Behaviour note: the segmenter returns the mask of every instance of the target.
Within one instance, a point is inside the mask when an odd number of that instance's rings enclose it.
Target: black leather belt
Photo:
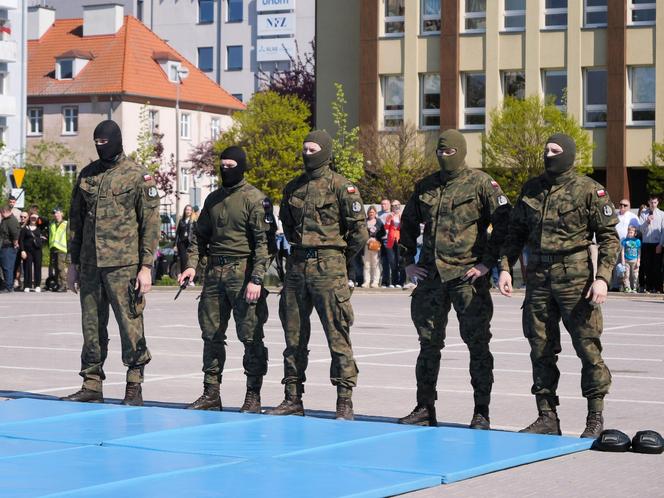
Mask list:
[[[328,248],[323,248],[319,249],[315,248],[295,248],[292,252],[293,256],[299,259],[317,259],[320,257],[331,255],[341,255],[342,253],[340,249]]]
[[[210,265],[215,266],[222,266],[233,263],[237,261],[245,258],[238,257],[222,256],[209,256],[208,260]]]

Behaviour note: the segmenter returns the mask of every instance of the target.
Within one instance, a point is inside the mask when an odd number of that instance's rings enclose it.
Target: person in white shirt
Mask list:
[[[628,227],[633,225],[638,232],[640,225],[639,219],[636,214],[630,211],[630,201],[627,199],[622,199],[619,203],[619,208],[617,214],[619,222],[616,226],[616,230],[621,241],[626,238]],[[622,275],[618,275],[618,266],[617,264],[612,276],[611,289],[614,290],[619,290],[622,282]],[[619,257],[617,261],[621,261]]]
[[[640,232],[642,236],[642,249],[640,270],[639,277],[639,284],[641,292],[651,292],[658,293],[662,292],[662,246],[664,235],[664,213],[658,207],[659,200],[658,196],[653,194],[649,196],[648,204],[648,208],[643,210],[640,216]]]

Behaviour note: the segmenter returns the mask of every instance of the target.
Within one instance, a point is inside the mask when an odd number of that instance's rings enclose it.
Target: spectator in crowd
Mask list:
[[[194,234],[195,226],[195,222],[193,219],[193,209],[191,205],[186,205],[184,209],[176,230],[175,241],[175,246],[177,251],[181,274],[187,267],[187,250],[191,243]]]
[[[17,251],[15,260],[14,269],[14,288],[18,288],[21,284],[22,270],[22,262],[19,250]],[[25,211],[21,211],[19,215],[19,225],[21,230],[28,222],[29,214]]]
[[[13,292],[13,271],[18,245],[18,241],[20,229],[18,220],[12,215],[12,208],[8,205],[0,207],[0,262],[2,267],[4,280],[3,292]]]
[[[57,287],[51,288],[61,292],[67,292],[66,276],[67,234],[68,223],[64,218],[62,210],[59,206],[53,209],[53,215],[54,221],[49,225],[48,238],[49,254],[50,256],[49,273]]]
[[[11,209],[12,213],[17,220],[21,220],[20,219],[21,210],[17,207],[16,206],[17,200],[15,196],[11,194],[10,194],[8,198],[8,204]]]
[[[637,229],[634,225],[630,225],[627,230],[627,234],[625,238],[621,240],[621,255],[620,260],[623,267],[623,292],[629,293],[633,293],[637,291],[638,275],[640,263],[641,249],[641,242],[637,237]]]
[[[382,271],[381,280],[381,286],[386,287],[390,284],[389,280],[389,259],[387,245],[387,231],[381,240],[380,261]],[[378,219],[385,225],[387,218],[391,213],[391,203],[389,199],[385,198],[381,200],[381,208],[377,215]]]
[[[648,204],[648,208],[644,209],[640,216],[640,230],[642,237],[641,260],[641,269],[639,273],[639,283],[641,292],[651,292],[658,293],[662,291],[662,238],[664,234],[664,213],[658,207],[659,197],[653,194],[649,196]]]
[[[378,217],[376,208],[372,205],[367,212],[367,227],[369,239],[365,245],[363,253],[364,279],[361,287],[370,287],[375,288],[380,286],[381,275],[381,271],[379,258],[382,245],[381,241],[385,235],[386,231],[383,223]]]
[[[634,226],[638,230],[640,224],[637,216],[630,211],[630,201],[627,199],[622,199],[619,203],[619,208],[617,211],[618,220],[619,220],[616,230],[621,241],[627,237],[627,230],[629,226]],[[622,286],[622,275],[618,275],[618,266],[617,264],[612,276],[612,281],[610,287],[612,290],[616,290]],[[617,260],[620,261],[620,256]]]
[[[401,205],[399,200],[393,200],[391,203],[391,213],[386,217],[385,228],[387,235],[387,241],[386,245],[388,257],[388,268],[383,267],[383,280],[389,288],[401,288],[402,280],[401,271],[401,267],[399,259],[399,246],[401,223]],[[385,273],[389,276],[385,279]]]
[[[44,241],[46,238],[38,226],[38,215],[34,213],[30,215],[28,223],[21,230],[19,236],[19,246],[21,258],[23,262],[24,286],[24,292],[41,292],[41,277],[42,249]]]

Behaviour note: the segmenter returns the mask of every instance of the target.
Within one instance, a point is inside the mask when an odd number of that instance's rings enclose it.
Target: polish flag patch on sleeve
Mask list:
[[[347,185],[347,192],[352,194],[355,193],[356,193],[356,188],[352,185]]]
[[[493,188],[497,190],[498,189],[500,188],[499,184],[495,180],[491,180],[491,184]]]
[[[597,196],[600,198],[605,197],[607,194],[605,190],[604,189],[601,189],[597,190]]]
[[[153,179],[151,175],[149,174],[144,174],[143,177],[144,181],[149,181]]]

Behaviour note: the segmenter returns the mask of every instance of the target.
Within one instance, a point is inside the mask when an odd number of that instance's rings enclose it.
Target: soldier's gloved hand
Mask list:
[[[78,265],[70,264],[68,268],[67,275],[67,285],[70,290],[76,294],[78,293],[79,283],[79,274]]]
[[[406,266],[405,271],[407,278],[407,280],[411,281],[413,277],[414,277],[420,280],[427,278],[428,273],[426,269],[415,264],[411,264]]]
[[[185,279],[188,277],[190,282],[193,282],[196,272],[194,268],[187,268],[185,271],[178,275],[178,281],[179,285],[182,285]]]
[[[590,300],[591,305],[599,305],[605,303],[607,298],[608,290],[608,286],[606,282],[602,279],[596,279],[591,286],[588,292],[585,297]]]
[[[147,293],[151,290],[152,284],[152,280],[151,269],[147,267],[142,266],[137,275],[135,288],[138,292],[139,296],[141,296]]]
[[[489,270],[486,266],[481,263],[479,263],[469,270],[466,273],[462,278],[463,281],[471,280],[471,283],[474,283],[476,279],[487,274]]]
[[[498,282],[498,289],[502,295],[508,297],[512,297],[512,278],[511,274],[507,271],[500,271]]]
[[[248,282],[245,293],[245,299],[247,303],[252,304],[257,302],[261,294],[262,285],[254,284],[253,282]]]

